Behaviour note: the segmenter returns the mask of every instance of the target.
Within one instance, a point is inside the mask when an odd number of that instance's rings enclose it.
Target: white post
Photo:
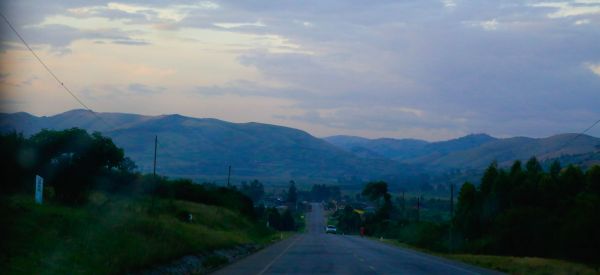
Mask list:
[[[43,202],[43,183],[44,179],[38,175],[36,175],[35,182],[35,200],[37,204],[42,204]]]

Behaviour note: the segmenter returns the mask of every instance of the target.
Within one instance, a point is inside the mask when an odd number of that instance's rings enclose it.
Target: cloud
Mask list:
[[[175,112],[164,105],[177,95],[186,97],[191,107],[208,101],[228,112],[230,100],[276,102],[272,116],[285,125],[300,123],[309,131],[328,130],[368,133],[372,135],[412,133],[419,134],[486,132],[497,135],[526,135],[541,136],[564,131],[575,131],[600,116],[598,64],[600,39],[597,26],[600,4],[596,1],[481,1],[466,3],[458,1],[369,1],[343,0],[302,2],[288,1],[230,1],[206,2],[172,1],[125,2],[93,1],[42,2],[29,0],[9,2],[15,22],[34,46],[49,45],[53,51],[67,53],[76,41],[95,41],[94,52],[88,52],[92,59],[120,53],[115,47],[123,45],[143,45],[143,47],[128,47],[130,55],[119,55],[128,66],[122,65],[136,79],[93,87],[93,96],[112,93],[130,96],[150,95],[158,100],[154,108],[159,112]],[[169,87],[169,93],[165,93],[144,81],[161,77],[160,87]],[[258,120],[251,113],[239,120]],[[3,37],[3,42],[16,40]],[[202,116],[212,115],[197,111]]]
[[[480,28],[484,30],[489,31],[497,30],[499,25],[499,22],[495,19],[490,19],[492,20],[478,21],[468,21],[462,22],[466,25],[472,27]]]
[[[148,43],[142,40],[132,38],[130,34],[124,31],[117,29],[86,29],[88,30],[79,29],[64,25],[50,24],[25,28],[22,32],[27,42],[33,45],[50,45],[54,52],[68,53],[70,51],[68,48],[74,41],[81,40],[107,41],[111,43],[126,45],[148,45]]]
[[[576,25],[586,25],[591,23],[591,20],[587,19],[580,19],[582,20],[578,20],[573,23]]]
[[[587,63],[587,67],[595,74],[599,76],[600,76],[600,64]]]
[[[443,0],[441,1],[443,5],[447,8],[455,8],[456,6],[456,2],[453,0]]]
[[[204,96],[209,97],[229,95],[234,95],[242,97],[265,97],[301,100],[306,97],[315,96],[315,95],[306,90],[289,88],[290,87],[277,87],[261,85],[256,82],[244,80],[238,80],[227,83],[224,85],[199,86],[194,89],[194,93]]]
[[[569,2],[546,2],[536,3],[532,4],[533,7],[537,7],[551,9],[554,11],[546,15],[550,18],[559,18],[580,16],[587,15],[595,15],[600,14],[600,2],[591,0],[577,0]]]
[[[138,98],[148,96],[156,96],[161,94],[167,90],[166,87],[160,86],[154,86],[137,83],[131,83],[127,85],[101,84],[88,85],[79,91],[86,100],[96,101],[100,100],[109,101],[117,99],[126,100],[131,100],[131,98]]]
[[[162,92],[166,90],[166,88],[161,86],[159,86],[153,87],[138,83],[133,83],[128,86],[128,90],[134,93],[145,94],[157,94]]]

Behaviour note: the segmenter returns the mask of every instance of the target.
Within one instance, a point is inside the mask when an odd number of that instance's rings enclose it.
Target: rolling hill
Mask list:
[[[259,123],[234,123],[208,118],[194,118],[177,115],[148,116],[118,113],[94,113],[84,110],[73,110],[61,114],[39,117],[26,113],[0,114],[0,131],[4,132],[16,130],[30,136],[44,128],[57,130],[76,127],[92,131],[99,131],[112,138],[117,145],[125,149],[126,155],[135,161],[141,171],[151,173],[155,135],[159,139],[157,173],[173,177],[186,177],[201,181],[226,182],[228,165],[232,166],[232,182],[258,179],[269,185],[282,185],[293,179],[299,183],[334,183],[346,186],[360,186],[365,180],[387,180],[393,189],[421,189],[426,186],[437,188],[451,182],[455,183],[478,178],[485,167],[495,160],[501,165],[508,165],[517,159],[524,160],[534,156],[547,163],[553,159],[559,159],[564,164],[573,163],[587,166],[600,163],[600,139],[587,135],[562,134],[544,138],[515,137],[511,138],[495,138],[485,134],[474,134],[446,141],[434,142],[412,139],[371,139],[349,136],[336,136],[319,139],[299,129]]]
[[[146,116],[129,114],[109,113],[94,113],[84,110],[72,110],[55,116],[39,117],[24,113],[6,114],[0,115],[0,131],[8,131],[15,130],[28,135],[35,133],[43,128],[54,129],[62,129],[78,127],[92,131],[99,131],[112,138],[117,145],[125,149],[126,155],[135,161],[141,171],[151,172],[155,134],[159,139],[157,173],[173,177],[184,177],[223,183],[226,179],[228,165],[232,166],[234,181],[247,180],[257,178],[267,183],[286,183],[293,179],[300,182],[323,182],[353,184],[372,179],[393,179],[398,184],[416,184],[415,178],[421,177],[419,169],[387,159],[365,159],[343,150],[325,141],[297,129],[260,123],[234,123],[213,119],[203,119],[186,117],[179,115]]]
[[[501,165],[509,165],[515,160],[526,160],[533,156],[543,161],[546,160],[559,159],[566,163],[589,165],[595,163],[600,163],[600,159],[595,159],[595,152],[600,152],[600,139],[593,136],[572,134],[561,134],[543,138],[516,137],[498,139],[485,134],[472,134],[460,138],[438,142],[429,142],[421,140],[399,139],[367,139],[349,136],[336,136],[324,138],[329,142],[349,152],[369,152],[369,156],[383,156],[401,163],[415,165],[426,168],[430,171],[444,171],[460,169],[465,170],[481,170],[495,160]],[[587,157],[570,157],[584,154]],[[579,158],[586,162],[578,162]]]

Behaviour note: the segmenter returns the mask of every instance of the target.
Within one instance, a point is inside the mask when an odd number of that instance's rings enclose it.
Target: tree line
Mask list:
[[[596,252],[600,244],[600,166],[593,166],[585,170],[573,165],[563,167],[556,161],[545,171],[536,158],[532,158],[523,165],[519,160],[507,169],[501,168],[494,162],[485,171],[478,186],[467,181],[462,185],[458,194],[455,210],[450,220],[443,221],[421,220],[417,217],[419,212],[414,206],[406,207],[405,199],[397,198],[394,205],[386,182],[371,182],[366,184],[361,193],[362,198],[369,200],[377,209],[372,213],[357,211],[350,204],[334,213],[341,231],[347,233],[356,233],[360,227],[364,227],[368,235],[391,238],[413,245],[441,252],[476,253],[557,258],[600,264],[600,254]],[[442,200],[428,200],[436,208],[443,209]],[[450,204],[446,201],[446,212],[451,210]]]
[[[0,172],[4,178],[0,183],[0,197],[21,193],[33,194],[35,175],[44,177],[45,200],[57,203],[73,206],[83,205],[87,202],[90,192],[95,190],[115,194],[131,196],[146,196],[170,199],[175,199],[225,207],[243,214],[251,219],[261,218],[254,211],[252,199],[236,189],[217,186],[213,184],[197,184],[188,179],[170,179],[166,177],[138,173],[134,162],[125,156],[123,149],[116,146],[111,139],[97,132],[90,134],[83,129],[73,128],[61,131],[44,130],[27,138],[15,132],[0,134]]]
[[[474,252],[526,256],[537,256],[572,259],[600,263],[600,255],[596,252],[600,245],[600,184],[600,166],[593,166],[585,171],[573,165],[562,168],[559,162],[552,163],[548,171],[544,171],[536,158],[532,158],[523,165],[518,160],[508,169],[499,168],[497,163],[492,163],[486,170],[478,187],[468,182],[461,187],[453,223],[456,229],[458,245],[467,251]]]

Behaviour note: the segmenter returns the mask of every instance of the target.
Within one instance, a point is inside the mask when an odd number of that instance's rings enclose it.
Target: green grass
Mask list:
[[[3,226],[10,225],[3,229],[3,234],[7,234],[0,253],[0,268],[3,274],[97,274],[118,273],[135,270],[154,264],[166,262],[186,254],[228,247],[246,243],[266,243],[272,240],[272,232],[227,209],[182,201],[154,200],[143,198],[108,197],[100,192],[92,196],[90,203],[83,207],[68,207],[52,204],[36,205],[30,197],[12,196],[0,206],[0,221]],[[181,220],[182,213],[192,213],[194,221],[188,222]]]
[[[444,255],[448,258],[479,266],[504,272],[511,274],[535,274],[570,275],[599,274],[600,270],[581,264],[561,260],[531,257],[522,257],[500,256],[482,255],[460,254],[454,255]]]
[[[583,264],[561,260],[533,257],[520,257],[506,256],[484,255],[462,254],[456,254],[438,253],[419,248],[394,240],[384,238],[383,242],[393,245],[418,251],[453,260],[459,261],[470,264],[511,274],[552,275],[575,275],[600,274],[600,270],[594,268]]]

